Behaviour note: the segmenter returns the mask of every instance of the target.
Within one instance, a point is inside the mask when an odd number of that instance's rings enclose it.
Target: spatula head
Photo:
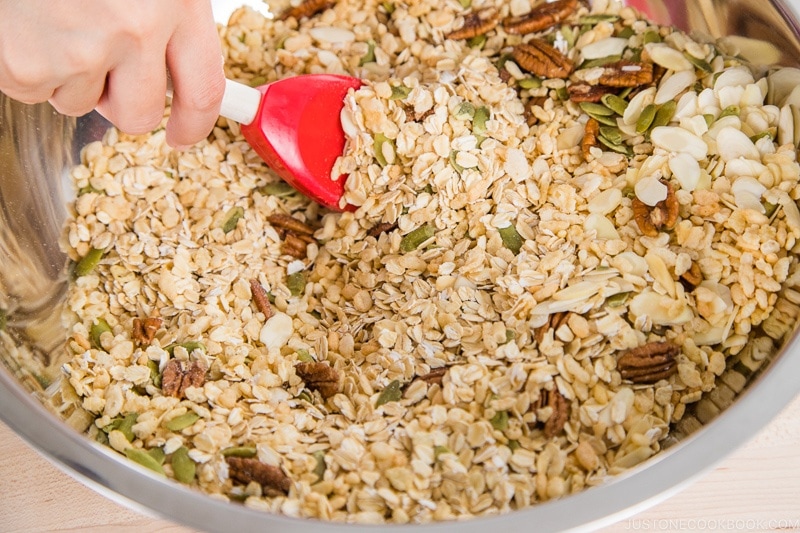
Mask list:
[[[306,196],[331,209],[340,210],[339,202],[343,194],[346,175],[333,180],[331,174],[336,159],[343,154],[345,141],[340,116],[348,90],[360,87],[364,83],[360,79],[344,76],[323,74],[319,75],[304,75],[283,79],[258,88],[262,93],[261,104],[256,118],[251,124],[242,126],[242,132],[249,143],[264,161],[283,179]]]

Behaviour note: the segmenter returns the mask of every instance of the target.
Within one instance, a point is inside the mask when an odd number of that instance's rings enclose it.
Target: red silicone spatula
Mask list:
[[[284,79],[256,88],[228,80],[220,114],[241,124],[241,130],[246,140],[271,169],[293,187],[311,199],[331,209],[342,210],[339,203],[344,191],[345,175],[334,181],[330,176],[336,159],[343,154],[345,141],[340,116],[348,89],[360,87],[364,83],[360,79],[338,75],[320,74],[298,76]]]

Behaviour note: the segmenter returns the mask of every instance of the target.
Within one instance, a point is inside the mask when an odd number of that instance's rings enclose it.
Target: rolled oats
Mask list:
[[[242,7],[220,31],[228,77],[258,85],[300,73],[350,73],[366,80],[363,87],[347,95],[341,119],[348,144],[333,173],[347,175],[344,201],[357,209],[340,213],[325,211],[278,180],[246,145],[238,125],[221,118],[209,139],[182,153],[167,148],[164,131],[133,137],[114,130],[85,147],[71,175],[80,191],[62,241],[77,274],[67,296],[70,360],[64,367],[60,410],[75,425],[144,465],[161,456],[164,474],[205,492],[263,510],[343,522],[428,522],[505,512],[588,488],[658,453],[672,428],[693,423],[688,411],[707,421],[743,383],[742,372],[752,373],[796,322],[800,179],[793,119],[785,70],[763,73],[711,43],[651,24],[615,2],[595,2],[592,11],[577,1],[461,4],[305,0],[290,3],[276,20]],[[775,298],[783,285],[790,301]]]

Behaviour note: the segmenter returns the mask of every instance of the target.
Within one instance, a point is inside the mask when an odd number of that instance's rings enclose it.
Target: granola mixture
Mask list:
[[[112,131],[85,148],[72,174],[79,192],[63,242],[75,264],[69,299],[70,352],[61,397],[86,413],[89,434],[142,465],[214,496],[289,515],[353,522],[423,522],[501,513],[583,490],[642,462],[660,450],[669,431],[744,350],[771,351],[794,318],[774,310],[780,286],[795,283],[800,168],[796,160],[797,75],[787,69],[770,74],[747,63],[728,42],[710,42],[646,22],[632,9],[601,0],[589,8],[576,0],[551,2],[310,0],[275,7],[275,20],[242,8],[221,31],[228,76],[256,85],[299,73],[350,73],[368,82],[347,97],[341,119],[349,141],[333,175],[349,174],[345,201],[359,208],[354,212],[330,213],[296,194],[267,170],[245,143],[236,124],[221,119],[208,141],[179,154],[165,144],[163,131],[135,138]]]

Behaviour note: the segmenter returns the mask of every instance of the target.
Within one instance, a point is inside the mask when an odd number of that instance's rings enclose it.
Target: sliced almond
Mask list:
[[[651,176],[647,176],[637,181],[634,187],[634,191],[637,198],[647,205],[652,207],[657,205],[660,202],[666,199],[668,191],[666,185],[660,182],[660,180]]]
[[[653,129],[651,133],[651,142],[658,147],[673,153],[687,153],[699,161],[705,159],[708,153],[708,148],[705,142],[701,138],[682,128],[675,126],[661,126]]]
[[[691,309],[685,301],[681,300],[676,300],[664,295],[661,295],[649,288],[634,297],[631,301],[629,307],[631,314],[635,317],[648,317],[654,324],[661,325],[677,325],[684,324],[692,320],[694,315]]]
[[[760,161],[760,154],[751,140],[740,130],[730,127],[726,127],[719,131],[716,138],[717,142],[717,150],[723,161],[729,161],[739,158],[745,158]]]
[[[694,69],[679,71],[668,77],[661,83],[655,96],[654,103],[659,105],[674,99],[679,95],[696,83],[697,79]]]
[[[800,87],[800,69],[796,68],[782,68],[772,73],[766,78],[767,88],[766,104],[781,106],[784,105],[786,98],[798,87]]]
[[[590,199],[588,203],[588,209],[590,213],[605,215],[612,212],[620,205],[622,198],[622,190],[615,188],[611,188],[603,191]]]
[[[650,250],[645,256],[645,259],[648,265],[648,270],[654,280],[660,284],[667,292],[671,298],[677,298],[677,290],[673,279],[666,264],[660,256]]]
[[[309,33],[315,40],[332,44],[343,44],[355,41],[356,37],[354,33],[348,29],[329,26],[320,26],[309,29]]]
[[[682,189],[690,192],[696,189],[700,179],[701,171],[698,161],[690,155],[685,153],[678,153],[670,159],[668,164],[673,176],[680,184]]]
[[[753,75],[747,67],[740,66],[726,69],[717,77],[714,86],[714,91],[718,92],[721,88],[731,86],[739,86],[743,87],[755,82]]]
[[[768,168],[760,162],[747,159],[736,159],[727,162],[725,166],[725,176],[731,179],[734,179],[742,177],[751,177],[756,178],[769,170]]]
[[[628,39],[613,37],[608,37],[592,43],[581,48],[580,52],[584,59],[588,60],[608,57],[610,56],[621,55],[628,43]]]
[[[620,235],[615,228],[613,223],[605,216],[597,213],[590,213],[586,218],[584,225],[584,229],[587,233],[596,232],[596,238],[602,240],[612,240],[619,239]]]
[[[653,103],[657,88],[651,87],[640,92],[631,99],[623,115],[623,123],[630,125],[635,124],[644,108],[648,105]]]
[[[678,71],[689,70],[693,70],[694,66],[681,52],[664,43],[649,43],[645,45],[645,50],[648,54],[654,63],[658,64],[668,70]]]

